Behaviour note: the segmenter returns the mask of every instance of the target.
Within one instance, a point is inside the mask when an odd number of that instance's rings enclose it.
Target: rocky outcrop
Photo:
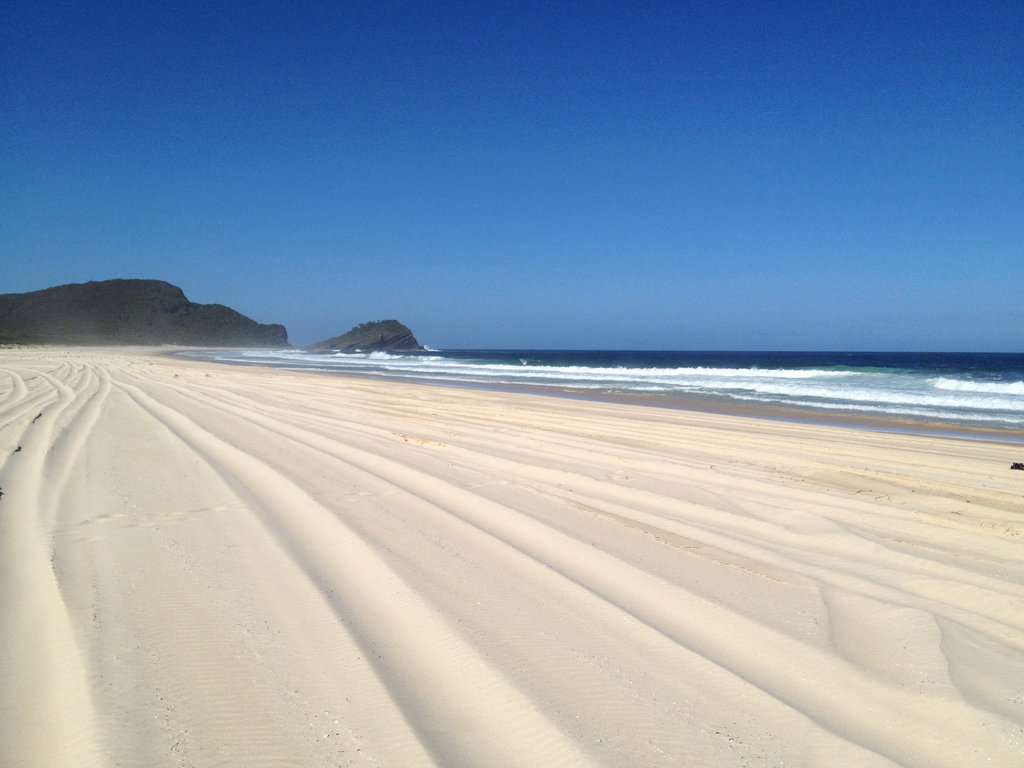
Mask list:
[[[355,351],[413,351],[423,349],[418,342],[409,328],[396,320],[386,320],[364,323],[351,329],[346,333],[311,345],[306,348],[312,350]]]
[[[230,308],[219,304],[197,304],[188,300],[180,288],[164,281],[129,279],[70,284],[27,293],[0,295],[0,343],[33,344],[100,345],[133,344],[174,344],[190,346],[276,347],[288,346],[286,329],[280,324],[260,324]]]

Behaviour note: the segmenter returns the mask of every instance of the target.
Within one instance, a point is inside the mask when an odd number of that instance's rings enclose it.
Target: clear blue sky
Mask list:
[[[108,3],[3,0],[0,25],[0,293],[117,277],[159,278],[178,284],[192,301],[227,304],[262,322],[284,322],[297,345],[320,340],[370,319],[398,318],[433,347],[748,349],[1024,350],[1024,2],[963,3],[564,2]]]

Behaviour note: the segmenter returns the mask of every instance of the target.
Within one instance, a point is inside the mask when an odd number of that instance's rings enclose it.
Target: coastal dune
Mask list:
[[[9,348],[0,356],[0,766],[921,766],[1020,766],[1024,747],[1024,473],[1008,470],[1022,448],[1005,443],[819,426],[641,406],[202,363],[136,349]]]

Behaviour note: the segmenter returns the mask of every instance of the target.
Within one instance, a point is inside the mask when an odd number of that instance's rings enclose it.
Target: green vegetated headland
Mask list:
[[[228,307],[217,304],[199,304],[189,301],[180,288],[164,281],[136,279],[120,279],[64,285],[32,292],[0,295],[0,344],[56,344],[79,345],[173,344],[191,346],[288,347],[287,330],[281,324],[261,324]]]
[[[364,323],[353,328],[345,334],[327,339],[308,346],[309,350],[360,351],[385,351],[390,350],[399,351],[422,350],[421,346],[409,328],[394,319]]]

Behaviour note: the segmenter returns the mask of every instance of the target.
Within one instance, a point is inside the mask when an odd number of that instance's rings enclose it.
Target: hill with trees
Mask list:
[[[364,323],[353,328],[346,333],[308,346],[310,350],[358,351],[413,351],[423,349],[409,328],[396,320],[387,320]]]
[[[288,347],[286,327],[278,324],[261,324],[228,307],[217,304],[199,304],[189,301],[180,288],[164,281],[125,279],[63,285],[32,292],[0,295],[0,343],[86,345],[172,344],[189,346]]]

